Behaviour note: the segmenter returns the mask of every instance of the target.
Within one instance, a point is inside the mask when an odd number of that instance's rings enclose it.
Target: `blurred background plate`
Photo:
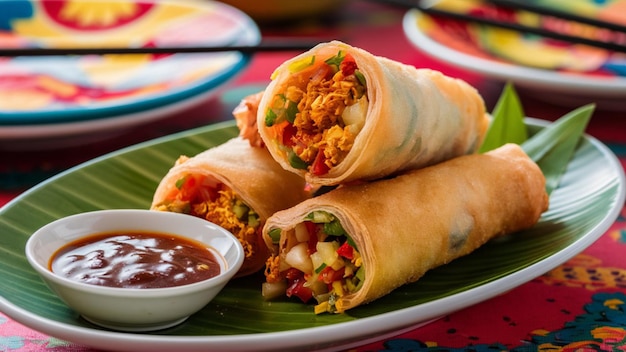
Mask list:
[[[305,20],[316,17],[324,16],[343,7],[349,0],[307,0],[303,1],[285,0],[221,0],[225,3],[238,8],[248,14],[256,21],[262,24],[272,25],[272,24],[288,22],[299,20]]]
[[[626,110],[626,61],[624,55],[582,45],[568,45],[538,36],[427,15],[418,10],[409,10],[404,17],[403,24],[404,31],[410,42],[427,54],[439,60],[467,70],[480,73],[497,80],[514,82],[516,87],[545,101],[564,106],[578,106],[588,103],[596,103],[600,109]],[[465,2],[465,7],[455,9],[462,13],[476,13],[494,10],[478,2]],[[597,16],[613,10],[608,9],[609,3],[597,5]],[[514,19],[520,14],[513,12],[494,14],[498,16]]]
[[[232,78],[248,64],[250,57],[237,52],[198,54],[161,54],[65,56],[0,58],[0,138],[5,142],[12,139],[43,138],[48,130],[54,136],[87,132],[91,127],[114,129],[147,122],[202,101],[218,87]],[[234,7],[214,1],[118,0],[4,0],[0,2],[0,47],[99,47],[114,46],[127,47],[219,45],[254,45],[260,42],[260,31],[252,19]]]

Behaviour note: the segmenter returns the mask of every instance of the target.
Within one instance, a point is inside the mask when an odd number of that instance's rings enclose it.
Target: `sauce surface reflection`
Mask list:
[[[72,280],[95,285],[126,288],[161,288],[179,286],[197,282],[219,275],[221,268],[215,254],[203,244],[171,234],[144,232],[118,232],[91,235],[68,244],[58,250],[51,258],[48,268],[53,272]]]

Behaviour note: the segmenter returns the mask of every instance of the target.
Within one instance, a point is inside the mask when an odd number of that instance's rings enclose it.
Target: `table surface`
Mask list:
[[[620,217],[599,240],[582,252],[549,273],[551,277],[557,276],[560,280],[549,280],[547,275],[543,275],[504,294],[441,318],[434,322],[399,335],[352,349],[356,351],[384,350],[389,351],[489,351],[496,350],[551,351],[626,350],[626,261],[622,260],[626,247],[626,213],[623,208]],[[230,111],[243,95],[261,89],[269,82],[269,77],[274,68],[297,53],[291,52],[255,54],[250,65],[240,76],[223,88],[220,94],[195,107],[149,125],[134,129],[114,139],[68,149],[41,151],[0,151],[0,207],[38,182],[70,167],[120,148],[164,135],[232,118]],[[324,17],[261,27],[264,36],[268,38],[286,34],[292,37],[316,38],[320,41],[338,39],[376,54],[419,67],[428,67],[467,81],[478,89],[490,111],[504,84],[450,66],[432,59],[412,46],[403,34],[401,22],[404,10],[368,2],[354,1],[348,3],[340,12]],[[30,329],[0,313],[0,351],[93,351],[87,347],[73,344]],[[626,119],[620,111],[599,111],[593,117],[586,132],[608,145],[626,166]],[[520,96],[527,115],[541,119],[554,120],[572,109],[536,100],[520,91]]]

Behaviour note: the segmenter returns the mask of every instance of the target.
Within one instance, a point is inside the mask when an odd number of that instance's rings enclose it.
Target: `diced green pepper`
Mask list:
[[[346,233],[341,224],[337,219],[332,220],[332,221],[324,223],[324,233],[334,236],[344,236],[347,234]]]
[[[310,213],[304,219],[309,220],[315,223],[327,223],[332,221],[335,219],[334,216],[327,212],[323,211],[314,211]]]
[[[366,86],[366,80],[364,75],[357,69],[354,73],[355,76],[359,82],[360,83],[364,86]]]
[[[364,266],[361,266],[357,271],[354,278],[358,280],[359,280],[354,291],[356,291],[360,289],[363,285],[365,277],[365,270]]]
[[[288,160],[291,166],[297,169],[306,169],[308,168],[308,164],[303,160],[292,150],[291,149],[288,153]]]
[[[319,274],[323,269],[327,267],[326,263],[322,263],[319,267],[315,269],[315,273]]]
[[[354,242],[354,241],[351,237],[346,234],[345,237],[346,235],[346,242],[352,247],[356,249],[357,247],[356,242]]]
[[[257,214],[251,210],[248,214],[248,220],[247,222],[248,226],[255,228],[257,228],[260,224],[260,220],[258,214]]]
[[[336,66],[338,69],[339,65],[343,62],[345,56],[343,52],[343,51],[340,50],[336,55],[326,60],[325,59],[325,63],[332,66]]]
[[[180,190],[186,181],[187,180],[187,176],[186,176],[177,180],[175,184],[176,188]]]
[[[299,111],[296,103],[290,100],[289,100],[287,104],[287,107],[285,111],[287,120],[291,123],[293,124],[295,120],[296,116],[296,115]]]
[[[232,210],[236,217],[241,220],[248,214],[249,208],[244,204],[240,201],[238,201],[232,206]]]
[[[265,125],[268,127],[270,127],[274,125],[276,121],[277,117],[276,113],[270,108],[268,108],[265,115]]]
[[[278,244],[280,240],[280,238],[282,231],[280,228],[274,228],[269,231],[268,234],[274,244]]]
[[[348,291],[349,292],[355,292],[357,287],[355,284],[355,278],[349,278],[345,280]]]

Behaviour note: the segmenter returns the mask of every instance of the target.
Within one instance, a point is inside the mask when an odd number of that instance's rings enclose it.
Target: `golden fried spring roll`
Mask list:
[[[275,159],[286,169],[303,176],[311,185],[336,185],[350,181],[376,179],[405,170],[421,167],[476,151],[484,137],[489,121],[482,98],[475,89],[463,81],[445,76],[436,70],[420,69],[374,55],[341,42],[335,41],[321,44],[279,66],[272,75],[272,80],[264,92],[258,108],[257,123],[260,135]]]
[[[154,194],[151,209],[185,213],[204,218],[223,227],[233,233],[243,245],[246,255],[243,265],[237,276],[248,275],[263,268],[270,253],[262,238],[261,231],[265,220],[275,212],[293,206],[309,197],[303,179],[282,169],[272,158],[265,148],[254,148],[244,139],[237,137],[190,158],[181,156],[160,182]]]
[[[545,179],[539,167],[516,144],[509,144],[488,153],[463,156],[432,166],[408,172],[394,178],[355,185],[342,186],[323,195],[305,201],[292,208],[278,212],[267,220],[264,230],[264,238],[275,254],[267,261],[266,281],[263,285],[264,297],[271,298],[281,295],[296,296],[305,301],[317,299],[316,312],[341,312],[374,300],[405,284],[416,281],[429,270],[468,254],[496,236],[512,233],[533,226],[548,207],[548,196],[545,190]]]

